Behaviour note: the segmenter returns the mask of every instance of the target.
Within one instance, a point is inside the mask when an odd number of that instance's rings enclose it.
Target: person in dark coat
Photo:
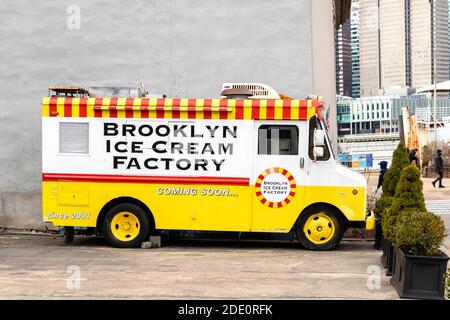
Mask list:
[[[418,166],[418,160],[417,155],[418,149],[416,148],[414,149],[412,149],[409,153],[409,160],[411,165],[413,161],[414,163],[415,161],[415,165]]]
[[[439,181],[439,188],[444,188],[446,187],[442,185],[443,174],[444,172],[444,165],[442,155],[442,150],[437,150],[437,156],[435,159],[435,169],[438,174],[438,176],[432,183],[434,188],[437,181],[438,183]]]
[[[380,167],[380,174],[376,191],[377,191],[381,188],[384,181],[384,176],[387,171],[387,161],[382,161],[379,163]]]

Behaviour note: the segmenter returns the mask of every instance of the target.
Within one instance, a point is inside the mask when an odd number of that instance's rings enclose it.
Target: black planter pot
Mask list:
[[[381,258],[381,262],[384,268],[387,268],[387,256],[389,245],[389,243],[385,238],[383,242],[383,246],[382,248],[383,250]]]
[[[447,262],[449,258],[446,254],[441,252],[438,256],[416,256],[404,254],[400,248],[394,248],[396,260],[394,270],[390,281],[395,288],[400,298],[421,299],[444,300],[445,282],[445,275],[447,268]]]
[[[395,254],[394,247],[391,242],[386,240],[386,264],[386,275],[391,276],[394,269],[395,263]]]
[[[381,257],[381,262],[384,268],[386,268],[386,275],[390,276],[392,273],[393,268],[395,261],[394,262],[394,257],[395,253],[394,252],[394,248],[390,241],[384,239],[383,252],[382,256]]]
[[[377,219],[376,221],[375,230],[375,239],[374,248],[378,250],[383,250],[384,242],[384,236],[382,230],[381,223],[381,219]]]

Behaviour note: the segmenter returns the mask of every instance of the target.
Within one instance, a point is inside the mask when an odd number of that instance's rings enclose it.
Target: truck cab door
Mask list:
[[[253,176],[252,174],[253,194],[252,227],[253,232],[276,232],[285,233],[289,232],[299,213],[304,197],[304,187],[305,173],[304,162],[307,155],[307,139],[303,138],[306,133],[306,122],[296,121],[289,122],[283,121],[255,121],[254,134],[255,134]]]
[[[308,121],[306,139],[304,140],[308,140],[307,153],[305,157],[305,198],[308,204],[320,202],[336,203],[336,165],[333,153],[331,147],[331,141],[326,133],[324,123],[315,116]],[[318,148],[321,148],[322,155],[316,155],[313,148],[317,145],[314,141],[315,130],[321,130],[325,135],[322,143]]]

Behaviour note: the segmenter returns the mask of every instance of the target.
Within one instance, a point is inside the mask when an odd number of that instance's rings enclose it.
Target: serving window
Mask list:
[[[89,154],[89,123],[67,122],[59,122],[59,153]]]

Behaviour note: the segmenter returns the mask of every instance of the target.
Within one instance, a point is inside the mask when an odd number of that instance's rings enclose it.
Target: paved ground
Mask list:
[[[15,298],[109,298],[194,299],[198,298],[211,299],[219,298],[228,299],[240,298],[259,299],[279,298],[372,299],[397,299],[396,294],[380,266],[380,251],[374,250],[370,241],[344,241],[337,250],[329,252],[312,252],[299,249],[295,243],[280,243],[196,242],[192,241],[172,243],[159,249],[117,249],[110,247],[104,238],[80,237],[71,245],[65,245],[60,237],[20,235],[16,236],[0,236],[0,298],[6,299]],[[80,271],[80,288],[76,290],[77,284],[73,270]]]

